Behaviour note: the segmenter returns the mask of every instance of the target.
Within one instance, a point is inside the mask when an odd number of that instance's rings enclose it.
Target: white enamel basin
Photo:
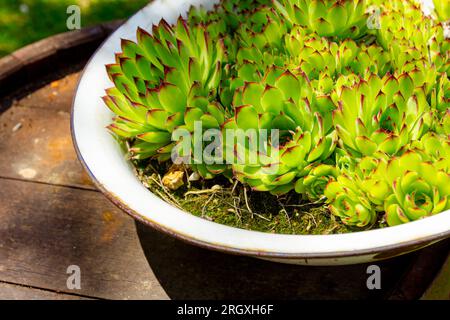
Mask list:
[[[146,189],[135,176],[129,163],[117,143],[105,128],[111,121],[112,115],[99,98],[104,95],[104,90],[112,86],[107,76],[104,65],[114,62],[114,52],[120,52],[120,38],[136,40],[136,30],[139,26],[151,32],[151,25],[158,23],[161,18],[173,24],[180,14],[185,15],[190,5],[202,5],[209,7],[219,1],[201,0],[156,0],[135,15],[109,38],[96,53],[88,64],[80,81],[73,106],[72,119],[72,131],[74,143],[81,161],[100,190],[113,202],[133,217],[155,228],[191,243],[204,247],[229,253],[245,255],[286,263],[317,265],[336,265],[368,262],[391,257],[415,250],[450,236],[450,211],[418,221],[399,226],[376,230],[337,235],[289,235],[273,234],[249,231],[217,224],[197,217],[171,206]]]

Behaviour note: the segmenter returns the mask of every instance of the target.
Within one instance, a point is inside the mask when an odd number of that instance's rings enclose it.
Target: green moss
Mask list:
[[[208,220],[233,227],[264,232],[284,234],[331,234],[352,232],[351,228],[343,224],[337,219],[325,208],[323,203],[314,204],[310,203],[294,192],[281,197],[276,197],[267,193],[245,190],[242,184],[227,180],[222,177],[211,180],[194,182],[187,184],[175,191],[170,191],[162,186],[161,180],[169,165],[165,164],[161,165],[153,162],[145,168],[141,164],[136,163],[136,174],[149,190],[164,200],[185,211]]]

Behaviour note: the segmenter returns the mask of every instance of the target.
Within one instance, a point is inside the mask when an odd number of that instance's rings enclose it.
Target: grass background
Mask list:
[[[82,27],[93,25],[102,22],[119,19],[126,18],[130,16],[149,2],[149,0],[0,0],[0,57],[4,56],[21,47],[54,34],[67,31],[66,23],[68,16],[66,12],[68,6],[75,4],[80,6],[81,10],[81,21]]]

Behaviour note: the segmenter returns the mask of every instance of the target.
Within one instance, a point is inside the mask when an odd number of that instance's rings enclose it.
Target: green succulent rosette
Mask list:
[[[431,106],[439,112],[444,113],[450,108],[450,81],[446,74],[442,74],[436,84],[432,92],[431,99]]]
[[[202,6],[192,6],[188,14],[188,20],[190,25],[207,24],[205,25],[214,24],[212,25],[219,24],[228,30],[229,35],[234,33],[241,24],[246,22],[249,12],[250,12],[261,6],[266,6],[270,4],[272,0],[224,0],[215,5],[213,10],[208,10]],[[212,32],[212,36],[216,34]]]
[[[391,68],[388,53],[381,48],[374,45],[357,44],[355,41],[348,39],[338,43],[309,32],[304,28],[297,26],[290,33],[286,35],[285,42],[286,46],[285,61],[287,61],[286,67],[290,70],[298,71],[305,73],[310,80],[316,96],[316,101],[322,111],[328,113],[335,109],[337,105],[336,95],[339,95],[343,86],[349,86],[355,83],[354,79],[366,78],[373,74],[377,74],[383,77]],[[275,65],[279,66],[278,60]]]
[[[305,27],[311,32],[315,32],[320,36],[341,39],[351,38],[355,39],[359,38],[365,34],[368,25],[366,25],[368,16],[365,11],[366,7],[365,0],[342,0],[338,1],[324,0],[275,0],[274,5],[276,9],[282,15],[293,25],[299,25]]]
[[[350,39],[346,39],[340,42],[336,42],[313,33],[304,28],[296,25],[285,37],[285,45],[290,64],[298,66],[307,74],[310,79],[316,79],[321,75],[326,74],[333,77],[337,77],[343,75],[357,74],[362,76],[368,73],[376,73],[382,75],[386,74],[391,68],[389,55],[383,48],[373,45],[360,44]]]
[[[435,10],[439,19],[443,22],[448,21],[450,20],[450,1],[448,0],[433,0],[434,6],[435,6]]]
[[[221,99],[226,106],[230,106],[235,92],[238,88],[243,86],[247,82],[255,82],[262,81],[268,71],[272,69],[276,66],[283,68],[285,64],[285,58],[282,52],[284,51],[284,36],[287,32],[287,28],[284,22],[269,5],[261,5],[245,12],[246,21],[239,24],[235,34],[237,50],[234,67],[228,70],[227,80],[223,82],[221,89]]]
[[[421,7],[418,2],[409,0],[394,0],[390,1],[375,1],[375,7],[381,10],[379,28],[374,30],[377,34],[379,43],[387,50],[393,41],[412,43],[411,47],[416,47],[419,52],[425,47],[432,36],[432,29],[435,24],[431,18],[424,15]]]
[[[163,19],[159,25],[154,27],[152,36],[141,28],[137,33],[137,43],[126,40],[122,40],[122,53],[116,56],[116,63],[106,66],[109,76],[115,87],[107,91],[104,101],[115,115],[114,123],[109,126],[110,131],[122,138],[128,139],[131,143],[130,152],[133,159],[155,158],[161,161],[169,160],[176,143],[172,141],[173,132],[178,129],[184,129],[192,133],[196,122],[201,122],[204,129],[219,128],[226,118],[226,110],[216,99],[224,65],[228,61],[224,41],[211,38],[204,25],[189,27],[186,21],[180,18],[174,27],[169,26]]]
[[[268,6],[259,6],[259,7],[251,11],[247,14],[247,19],[246,23],[242,23],[237,30],[237,37],[242,47],[251,47],[253,46],[261,50],[265,49],[270,50],[282,50],[282,41],[287,31],[287,27],[285,21],[278,15],[274,9]]]
[[[317,97],[317,103],[321,104],[321,110],[332,111],[335,107],[329,94],[340,85],[336,82],[342,77],[358,75],[365,77],[374,73],[384,76],[391,68],[388,53],[381,48],[374,45],[359,45],[354,41],[348,39],[338,43],[322,37],[300,26],[295,26],[290,32],[285,35],[283,42],[284,46],[280,47],[273,45],[267,46],[267,42],[261,41],[262,45],[258,47],[254,44],[248,45],[242,44],[237,54],[236,76],[229,81],[228,99],[222,99],[230,102],[230,94],[245,82],[260,81],[264,79],[267,73],[276,68],[283,70],[287,69],[295,73],[304,73],[311,82]],[[284,29],[278,33],[283,35]]]
[[[300,194],[306,194],[310,201],[316,201],[320,200],[324,198],[324,192],[327,186],[331,181],[335,181],[339,174],[339,170],[336,166],[327,164],[311,164],[304,170],[308,173],[296,182],[295,187],[295,191]]]
[[[428,133],[401,156],[391,158],[381,153],[371,157],[362,157],[357,164],[341,171],[341,175],[335,181],[330,183],[325,190],[331,212],[342,217],[342,206],[336,205],[338,193],[346,191],[345,196],[349,193],[354,196],[352,204],[357,203],[369,208],[369,204],[373,214],[384,213],[387,224],[392,226],[416,220],[448,210],[450,206],[450,177],[449,170],[450,166],[448,158],[449,152],[449,141],[443,137]],[[344,217],[351,217],[352,211],[348,211]],[[353,226],[353,222],[342,221]],[[345,208],[352,208],[346,202]],[[354,186],[352,190],[348,190],[350,186]],[[354,199],[360,199],[359,203]]]
[[[431,162],[435,167],[450,173],[450,140],[448,136],[444,135],[437,134],[433,132],[430,132],[425,135],[418,141],[413,142],[409,147],[408,150],[412,151],[419,152],[423,160]]]
[[[421,6],[416,2],[408,0],[393,0],[380,3],[377,7],[381,9],[380,22],[380,28],[372,31],[377,35],[377,42],[386,50],[390,53],[392,67],[400,72],[410,72],[419,62],[425,64],[427,69],[434,68],[439,72],[450,72],[449,52],[450,46],[450,39],[445,38],[443,25],[435,22],[432,18],[423,14]],[[435,79],[431,79],[432,84]]]
[[[340,149],[337,152],[336,162],[340,173],[352,178],[359,187],[364,196],[369,200],[374,210],[378,212],[383,210],[384,200],[390,193],[390,188],[383,175],[384,175],[383,169],[389,157],[380,151],[371,156],[367,156],[360,158],[354,158],[349,154]]]
[[[383,78],[373,75],[367,81],[363,80],[351,88],[347,87],[343,88],[338,101],[338,107],[333,113],[333,122],[344,148],[355,155],[370,156],[380,151],[389,155],[394,155],[404,146],[412,141],[417,140],[428,131],[432,123],[432,115],[423,88],[415,88],[413,78],[405,73],[397,78],[389,74]]]
[[[435,121],[435,131],[440,134],[450,137],[450,109],[447,109],[446,112],[445,112],[440,115],[439,115]]]
[[[220,175],[237,180],[253,189],[281,195],[294,191],[313,202],[325,201],[329,211],[348,226],[370,229],[384,215],[384,221],[391,226],[416,220],[450,209],[450,39],[446,38],[444,24],[424,14],[416,0],[346,0],[223,0],[209,11],[202,7],[191,7],[187,19],[180,18],[173,26],[163,20],[149,33],[139,28],[136,42],[122,39],[122,52],[116,55],[116,62],[106,66],[109,77],[114,84],[103,99],[115,116],[109,130],[122,141],[126,141],[131,159],[164,161],[190,158],[190,167],[205,180]],[[435,5],[440,21],[446,20],[447,0]],[[220,141],[213,151],[205,134],[214,132]],[[379,9],[380,14],[377,28],[371,28],[367,19]],[[188,134],[180,139],[180,131]]]
[[[336,73],[337,65],[336,61],[339,48],[338,44],[321,37],[315,33],[311,33],[303,27],[297,26],[288,34],[286,36],[285,42],[287,51],[292,60],[289,62],[293,65],[301,68],[310,79],[317,79],[321,73],[325,73],[329,75],[332,75]],[[351,60],[351,57],[356,56],[356,46],[351,46],[353,47],[346,50],[346,54],[343,59]],[[346,43],[342,45],[344,47]]]
[[[359,180],[352,176],[343,173],[336,178],[336,181],[329,182],[323,194],[326,196],[329,210],[334,215],[340,218],[343,223],[347,225],[361,228],[368,227],[374,224],[377,217],[377,213],[374,207],[361,188],[361,184]]]
[[[392,187],[393,193],[386,200],[384,206],[386,216],[386,220],[389,226],[397,225],[424,218],[444,211],[450,209],[450,174],[438,168],[431,163],[423,161],[423,157],[419,153],[409,152],[400,157],[390,160],[386,168],[386,177]]]
[[[237,91],[233,103],[236,108],[235,117],[226,123],[224,128],[235,130],[255,130],[259,132],[263,130],[278,130],[278,144],[273,144],[270,140],[263,152],[252,147],[259,145],[258,138],[249,139],[242,143],[226,142],[228,149],[227,154],[235,154],[238,161],[232,167],[237,179],[251,186],[256,191],[269,191],[275,194],[282,194],[294,189],[297,178],[301,176],[307,166],[311,163],[327,159],[334,151],[336,144],[336,135],[330,123],[326,123],[318,111],[314,111],[310,101],[313,100],[312,92],[307,79],[304,75],[295,75],[287,70],[278,76],[278,69],[268,74],[265,83],[257,82],[247,83]],[[252,158],[258,160],[250,162],[246,160]]]

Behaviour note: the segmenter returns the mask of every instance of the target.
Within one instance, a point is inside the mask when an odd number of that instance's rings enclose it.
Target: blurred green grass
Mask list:
[[[69,5],[75,4],[80,6],[81,10],[81,21],[82,27],[93,25],[102,22],[126,18],[130,16],[149,2],[149,0],[0,0],[0,57],[8,54],[21,47],[54,34],[67,31],[66,23],[68,16],[66,12]]]

